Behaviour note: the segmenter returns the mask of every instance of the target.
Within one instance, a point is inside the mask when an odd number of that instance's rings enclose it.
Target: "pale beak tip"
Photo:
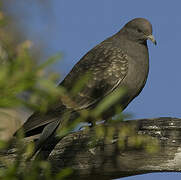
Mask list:
[[[157,45],[157,41],[155,39],[153,35],[150,35],[146,37],[154,43],[154,45]]]

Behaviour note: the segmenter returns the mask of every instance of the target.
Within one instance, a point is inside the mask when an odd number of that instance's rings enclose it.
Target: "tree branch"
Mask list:
[[[93,131],[82,131],[70,134],[62,139],[57,145],[50,155],[48,159],[51,162],[53,171],[55,172],[59,171],[64,168],[69,167],[73,168],[73,173],[72,175],[73,179],[108,179],[119,178],[134,175],[147,173],[154,172],[181,172],[181,119],[166,117],[167,118],[147,119],[127,121],[119,124],[121,128],[125,125],[132,126],[136,127],[136,134],[143,135],[148,135],[154,138],[158,139],[160,145],[159,151],[151,154],[146,151],[142,148],[130,147],[126,145],[123,150],[118,147],[119,140],[116,135],[111,141],[98,140],[92,147],[93,136],[95,135]],[[12,154],[7,154],[7,158],[12,158]],[[126,140],[124,144],[127,144]]]

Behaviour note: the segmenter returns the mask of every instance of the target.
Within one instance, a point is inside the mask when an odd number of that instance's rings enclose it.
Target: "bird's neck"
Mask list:
[[[143,59],[145,59],[147,62],[144,63],[148,63],[149,58],[149,54],[147,44],[147,42],[143,43],[136,42],[127,40],[127,41],[124,46],[125,46],[125,50],[128,51],[130,57],[131,57],[136,61],[138,62],[142,60]],[[140,53],[135,53],[138,52]]]
[[[116,35],[119,39],[119,37],[122,38],[127,39],[129,41],[135,42],[141,44],[146,45],[146,40],[143,36],[139,36],[134,33],[131,31],[129,31],[125,28],[121,29]]]
[[[133,58],[135,58],[139,60],[139,59],[143,57],[136,57],[139,56],[147,56],[143,58],[149,59],[148,58],[148,52],[147,41],[138,41],[130,39],[128,36],[126,36],[124,32],[120,31],[116,34],[115,34],[113,38],[114,38],[119,47],[121,47],[121,49],[127,53]],[[134,53],[136,52],[143,52],[141,53]]]

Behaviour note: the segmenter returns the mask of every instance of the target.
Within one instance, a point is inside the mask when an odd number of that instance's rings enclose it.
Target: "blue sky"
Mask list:
[[[149,19],[153,26],[153,33],[157,41],[157,46],[152,45],[149,41],[150,63],[150,70],[147,83],[141,94],[129,105],[125,112],[133,113],[133,119],[142,118],[169,117],[181,117],[180,100],[181,85],[180,81],[181,73],[180,43],[181,37],[181,13],[180,9],[181,5],[181,1],[177,0],[173,1],[149,1],[141,0],[137,1],[129,0],[116,0],[112,1],[104,0],[78,0],[74,1],[66,0],[47,0],[49,8],[47,9],[43,6],[32,0],[22,1],[24,0],[17,0],[11,4],[11,12],[17,19],[17,23],[24,27],[28,39],[32,39],[35,44],[40,42],[44,43],[45,50],[44,55],[47,57],[61,51],[64,55],[60,62],[53,66],[53,70],[61,73],[63,78],[70,70],[77,61],[88,51],[97,44],[121,29],[124,24],[133,18],[138,17],[143,17]],[[124,178],[125,180],[150,179],[154,178],[162,180],[173,178],[175,180],[181,178],[181,175],[177,173],[164,173],[162,174],[156,173],[139,176]]]

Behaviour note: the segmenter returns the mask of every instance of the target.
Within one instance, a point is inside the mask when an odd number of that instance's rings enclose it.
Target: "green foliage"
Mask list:
[[[29,54],[26,48],[23,47],[16,58],[11,61],[8,61],[0,66],[0,108],[8,108],[12,107],[25,105],[34,110],[46,111],[48,104],[55,101],[57,96],[61,95],[61,90],[55,86],[56,76],[54,75],[45,75],[45,67],[50,63],[54,62],[54,58],[53,58],[38,66]],[[27,95],[27,99],[25,101],[23,95]]]
[[[104,98],[98,105],[94,110],[93,112],[93,116],[96,117],[100,116],[103,112],[104,112],[110,107],[116,103],[125,93],[125,90],[123,88],[119,88],[117,89],[112,93]]]
[[[0,149],[5,149],[7,146],[7,142],[3,140],[0,140]]]
[[[1,11],[0,13],[0,27],[5,25],[7,21],[6,18],[5,18],[3,13]]]
[[[48,107],[56,100],[57,96],[62,95],[63,90],[60,88],[56,88],[55,81],[56,80],[55,76],[49,75],[45,73],[45,67],[54,61],[54,58],[43,64],[38,66],[34,62],[26,49],[24,49],[18,57],[12,61],[8,61],[0,67],[0,108],[13,108],[18,106],[21,107],[23,106],[30,109],[45,112]],[[24,145],[22,138],[22,133],[18,139],[17,137],[16,148],[18,149],[17,156],[13,162],[9,162],[3,159],[0,159],[0,163],[5,167],[0,169],[0,179],[8,180],[11,179],[21,179],[26,180],[41,179],[45,179],[49,180],[54,179],[63,179],[71,173],[70,169],[64,169],[57,174],[53,175],[51,173],[51,167],[49,163],[41,161],[37,161],[32,164],[24,164],[23,159],[30,157],[34,149],[34,143],[29,143],[28,145]],[[0,148],[3,152],[7,150],[8,143],[0,139]],[[25,100],[23,96],[24,92],[28,94],[28,98]]]
[[[0,12],[0,25],[3,29],[0,29],[0,93],[0,109],[23,107],[30,110],[35,110],[44,113],[51,104],[55,102],[59,97],[64,96],[65,89],[61,87],[56,87],[56,82],[58,78],[58,74],[52,73],[47,73],[46,68],[48,67],[60,58],[60,54],[50,58],[46,62],[39,64],[38,63],[31,54],[29,49],[31,48],[32,42],[28,40],[16,45],[16,47],[11,48],[9,42],[13,42],[8,40],[9,36],[2,36],[7,33],[3,28],[5,24],[6,20],[2,12]],[[23,132],[22,132],[13,144],[17,150],[16,157],[14,157],[10,160],[6,159],[6,155],[0,157],[0,179],[7,180],[17,180],[21,179],[26,180],[45,179],[49,180],[64,179],[71,173],[71,169],[64,169],[58,173],[53,175],[51,172],[51,167],[49,163],[45,161],[34,161],[33,163],[22,161],[29,158],[33,152],[34,148],[34,143],[25,144],[23,140]],[[8,148],[11,143],[0,139],[0,153],[5,154],[8,152]],[[0,129],[2,131],[4,129]]]

